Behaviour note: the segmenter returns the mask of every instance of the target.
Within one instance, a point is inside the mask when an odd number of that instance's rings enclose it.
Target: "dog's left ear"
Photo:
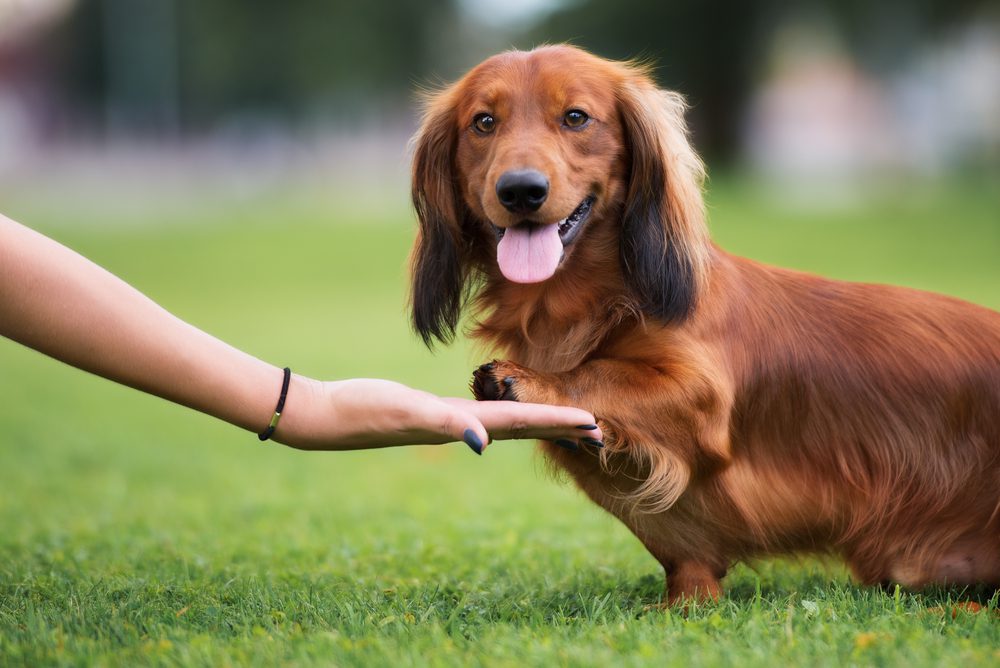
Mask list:
[[[410,259],[412,324],[427,346],[431,346],[435,339],[447,343],[454,336],[464,299],[467,280],[467,265],[462,230],[465,208],[457,191],[453,163],[457,140],[457,128],[449,91],[444,91],[428,98],[422,125],[413,139],[414,155],[413,159],[411,193],[419,224],[418,234]]]
[[[669,323],[681,323],[694,311],[700,291],[704,286],[710,247],[704,217],[702,190],[705,168],[688,141],[684,116],[685,104],[679,95],[656,89],[645,73],[637,70],[626,79],[619,94],[620,111],[631,160],[629,182],[624,212],[620,252],[625,279],[645,314]]]

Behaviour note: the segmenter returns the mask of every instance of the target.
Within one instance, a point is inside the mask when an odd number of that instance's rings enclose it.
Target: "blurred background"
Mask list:
[[[1000,4],[995,0],[833,0],[726,2],[623,0],[405,0],[367,3],[305,0],[277,5],[225,0],[0,0],[0,179],[3,195],[39,184],[103,200],[103,188],[129,185],[130,194],[206,191],[240,197],[277,184],[315,185],[319,193],[384,191],[393,205],[405,197],[406,140],[415,127],[415,89],[451,80],[484,57],[506,48],[567,40],[614,59],[640,57],[655,60],[661,85],[682,91],[690,101],[695,143],[715,170],[742,168],[787,190],[790,180],[810,193],[843,197],[877,177],[911,176],[936,178],[955,173],[997,172],[1000,161]]]

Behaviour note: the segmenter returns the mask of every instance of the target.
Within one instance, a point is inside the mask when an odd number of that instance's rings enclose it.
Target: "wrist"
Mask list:
[[[279,423],[283,413],[288,391],[290,387],[291,375],[291,371],[289,367],[285,367],[282,371],[282,380],[279,398],[275,409],[267,427],[257,435],[262,442],[270,439],[274,433]]]
[[[320,435],[319,423],[316,419],[318,412],[317,407],[324,383],[308,377],[292,373],[282,415],[272,437],[273,440],[288,446],[301,449],[309,449],[311,444],[315,443]]]

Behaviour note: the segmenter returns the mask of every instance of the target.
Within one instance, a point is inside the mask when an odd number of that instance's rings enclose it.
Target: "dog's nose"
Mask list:
[[[545,175],[535,169],[507,171],[501,175],[496,184],[496,190],[499,201],[507,209],[513,213],[526,213],[538,210],[547,197],[549,188],[549,182]]]

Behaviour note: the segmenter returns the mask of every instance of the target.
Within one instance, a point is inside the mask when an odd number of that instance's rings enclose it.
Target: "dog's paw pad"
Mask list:
[[[475,398],[480,401],[496,400],[500,398],[501,391],[500,386],[494,377],[492,371],[494,367],[494,363],[487,363],[478,367],[473,373],[470,388]]]
[[[498,379],[496,371],[498,365],[496,361],[479,366],[473,373],[470,389],[477,400],[484,401],[507,400],[516,401],[513,390],[516,379],[512,376],[504,376]]]

